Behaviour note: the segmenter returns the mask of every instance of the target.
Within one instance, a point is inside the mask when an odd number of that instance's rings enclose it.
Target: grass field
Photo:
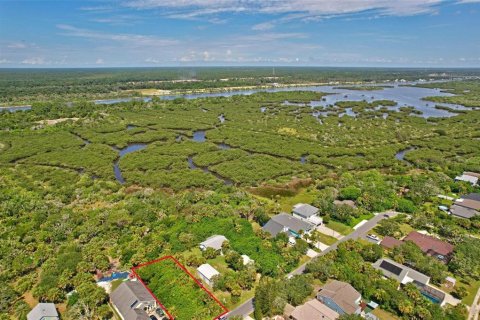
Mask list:
[[[333,230],[338,232],[343,235],[347,235],[351,233],[353,230],[351,227],[344,224],[336,221],[331,220],[325,225],[329,228],[333,229]]]
[[[326,235],[322,233],[319,233],[319,238],[320,242],[321,242],[327,245],[331,245],[338,241],[336,238]]]
[[[467,296],[462,299],[462,301],[465,305],[470,306],[473,302],[474,299],[477,292],[480,287],[480,280],[476,281],[473,281],[469,283],[470,284],[466,286],[468,294],[467,295]]]
[[[316,198],[318,193],[314,190],[315,189],[311,190],[304,188],[306,189],[301,189],[297,194],[291,197],[281,197],[279,201],[280,207],[281,210],[285,212],[291,212],[293,208],[294,205],[298,203],[304,203],[309,204],[313,202]]]

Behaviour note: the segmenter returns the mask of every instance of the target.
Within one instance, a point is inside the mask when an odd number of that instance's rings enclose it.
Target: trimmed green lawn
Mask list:
[[[474,299],[477,292],[480,287],[480,280],[476,281],[468,282],[471,284],[467,286],[465,286],[467,290],[468,293],[467,296],[462,299],[462,301],[465,305],[470,306],[472,305]],[[464,285],[463,282],[462,285]]]
[[[327,227],[336,231],[343,235],[347,235],[350,234],[353,230],[351,227],[340,222],[332,220],[330,220],[326,225]]]
[[[374,215],[372,213],[369,213],[365,214],[360,216],[360,217],[353,219],[349,225],[349,226],[353,228],[355,226],[359,223],[364,220],[368,220],[372,218]]]
[[[319,232],[319,241],[327,245],[331,245],[338,241],[336,238],[329,236]]]

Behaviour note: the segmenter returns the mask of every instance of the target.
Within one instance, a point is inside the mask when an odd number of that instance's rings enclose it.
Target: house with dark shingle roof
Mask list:
[[[151,320],[150,316],[153,315],[158,319],[164,319],[164,312],[159,307],[155,299],[145,287],[143,284],[138,281],[128,281],[123,283],[110,294],[110,299],[114,308],[123,320]]]
[[[405,237],[403,241],[411,241],[417,245],[423,252],[429,256],[435,257],[443,262],[447,262],[451,256],[454,250],[454,246],[446,242],[428,235],[422,234],[416,231],[412,231]]]
[[[361,314],[361,309],[360,305],[361,301],[361,294],[356,290],[348,283],[334,280],[325,285],[318,291],[317,295],[317,299],[328,307],[336,312],[340,315],[347,314],[351,315],[354,314]]]
[[[269,233],[275,237],[278,233],[284,232],[295,237],[300,238],[302,232],[308,234],[316,227],[310,223],[297,218],[291,215],[285,213],[281,213],[274,216],[261,228],[265,231]]]
[[[27,315],[27,320],[58,320],[59,316],[54,304],[52,303],[38,303]]]

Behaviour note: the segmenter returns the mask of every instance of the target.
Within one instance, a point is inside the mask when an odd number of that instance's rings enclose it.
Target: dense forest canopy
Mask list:
[[[220,263],[226,270],[215,288],[229,305],[234,305],[257,285],[261,295],[278,289],[278,301],[299,305],[310,295],[312,278],[322,281],[330,277],[352,282],[366,296],[381,299],[385,309],[405,318],[421,313],[425,319],[457,319],[461,308],[443,311],[417,298],[418,292],[411,288],[399,292],[390,299],[376,296],[375,289],[391,294],[395,285],[381,279],[366,265],[380,255],[375,249],[350,243],[310,265],[307,274],[283,283],[277,282],[304,261],[307,244],[304,240],[290,247],[286,236],[271,237],[259,228],[272,216],[284,210],[285,199],[308,195],[308,201],[319,207],[326,223],[341,225],[348,230],[373,213],[393,209],[407,214],[379,226],[378,233],[398,237],[412,228],[428,230],[457,245],[452,262],[439,267],[408,246],[395,250],[396,258],[411,257],[436,281],[453,272],[462,277],[464,288],[480,279],[478,241],[480,219],[459,220],[439,210],[438,205],[450,203],[435,197],[439,194],[459,195],[479,190],[467,184],[453,181],[453,177],[465,170],[480,172],[480,81],[447,82],[437,85],[457,95],[450,97],[429,97],[429,101],[464,104],[466,108],[444,118],[421,117],[411,108],[395,108],[395,101],[346,101],[325,108],[326,113],[319,118],[312,115],[311,101],[323,100],[325,93],[306,91],[268,93],[216,98],[134,101],[109,105],[97,105],[89,100],[97,93],[118,92],[119,84],[131,81],[172,80],[190,70],[158,70],[116,70],[52,70],[47,72],[2,70],[0,77],[0,96],[17,102],[14,87],[18,87],[24,100],[33,102],[31,111],[0,112],[0,283],[0,319],[8,319],[7,314],[23,320],[33,301],[50,301],[62,305],[62,316],[71,320],[90,314],[99,319],[111,317],[107,294],[95,284],[93,274],[114,269],[122,270],[167,255],[173,255],[192,269],[207,260]],[[297,72],[301,81],[363,80],[426,77],[434,71],[375,70],[365,73],[361,80],[356,70],[277,68],[276,74],[292,82]],[[228,254],[223,257],[198,253],[198,243],[215,234],[224,234],[229,240]],[[208,81],[222,77],[231,77],[229,68],[195,69],[194,77]],[[272,69],[235,69],[234,77],[267,77]],[[237,262],[242,253],[255,260],[254,269],[243,269]],[[57,99],[41,99],[51,88],[58,88]],[[355,201],[356,208],[333,204],[335,200]],[[71,90],[86,95],[72,101]],[[361,286],[367,276],[374,280],[372,286]],[[355,116],[344,115],[348,109],[354,110]],[[261,312],[270,314],[268,302]],[[291,287],[299,294],[288,294]],[[118,180],[119,171],[125,182]]]

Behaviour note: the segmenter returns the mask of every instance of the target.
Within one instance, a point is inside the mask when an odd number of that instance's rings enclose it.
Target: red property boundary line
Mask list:
[[[132,268],[131,271],[147,290],[154,298],[158,304],[166,314],[170,320],[176,319],[169,313],[167,309],[159,300],[137,273],[136,270],[146,266],[166,260],[171,260],[179,267],[203,289],[210,297],[214,299],[217,304],[225,311],[212,320],[217,320],[228,313],[229,311],[208,289],[187,270],[186,267],[181,264],[175,257],[171,256],[164,256],[164,257],[145,263],[139,265]]]

